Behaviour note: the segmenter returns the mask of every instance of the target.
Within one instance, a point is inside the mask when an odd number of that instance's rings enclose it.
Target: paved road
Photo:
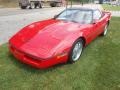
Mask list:
[[[120,17],[120,11],[110,11],[112,14],[112,16],[119,17]]]
[[[18,8],[10,8],[0,9],[0,45],[4,43],[8,42],[9,38],[17,32],[23,27],[33,22],[46,19],[51,18],[56,14],[57,14],[66,8],[64,7],[57,7],[53,8],[47,7],[46,8],[40,9],[26,10],[22,10]],[[90,7],[90,9],[92,5],[92,8],[97,8],[101,9],[103,8],[99,5],[89,4],[90,5],[86,4],[88,5],[84,5],[84,7]],[[72,7],[82,7],[79,5],[75,5]]]

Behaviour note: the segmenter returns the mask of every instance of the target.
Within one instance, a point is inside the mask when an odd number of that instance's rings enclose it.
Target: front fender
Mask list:
[[[80,38],[81,38],[85,37],[83,35],[83,33],[72,33],[74,34],[70,35],[66,38],[57,46],[55,50],[57,51],[53,54],[55,55],[62,54],[60,53],[65,53],[65,52],[69,54],[69,53],[71,49],[71,48],[76,40]]]

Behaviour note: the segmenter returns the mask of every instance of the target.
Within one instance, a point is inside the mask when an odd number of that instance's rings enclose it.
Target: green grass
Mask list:
[[[107,4],[103,4],[102,6],[105,10],[116,11],[120,11],[120,6],[114,6]]]
[[[112,18],[111,22],[107,36],[103,37],[99,37],[95,40],[89,45],[85,48],[80,60],[77,62],[73,64],[68,64],[58,65],[54,67],[50,68],[46,70],[40,70],[32,68],[27,65],[23,64],[16,60],[13,56],[9,54],[7,46],[7,44],[0,46],[0,90],[120,90],[120,30],[119,26],[120,18],[114,18],[116,17]]]

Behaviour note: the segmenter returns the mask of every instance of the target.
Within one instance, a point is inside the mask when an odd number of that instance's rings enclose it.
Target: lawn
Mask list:
[[[99,37],[95,40],[89,45],[85,48],[80,60],[77,62],[73,64],[68,64],[58,65],[54,67],[50,68],[46,70],[40,70],[30,67],[27,65],[23,64],[16,60],[13,56],[9,54],[7,46],[7,44],[0,46],[0,90],[120,90],[120,23],[120,18],[113,17],[111,21],[111,22],[107,36],[103,37]]]
[[[105,10],[116,11],[120,11],[120,6],[114,6],[107,4],[103,4],[102,6]]]

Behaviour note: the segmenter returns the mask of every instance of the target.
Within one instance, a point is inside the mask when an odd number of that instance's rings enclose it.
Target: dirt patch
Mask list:
[[[18,7],[19,5],[18,0],[0,0],[0,6],[3,7]]]

